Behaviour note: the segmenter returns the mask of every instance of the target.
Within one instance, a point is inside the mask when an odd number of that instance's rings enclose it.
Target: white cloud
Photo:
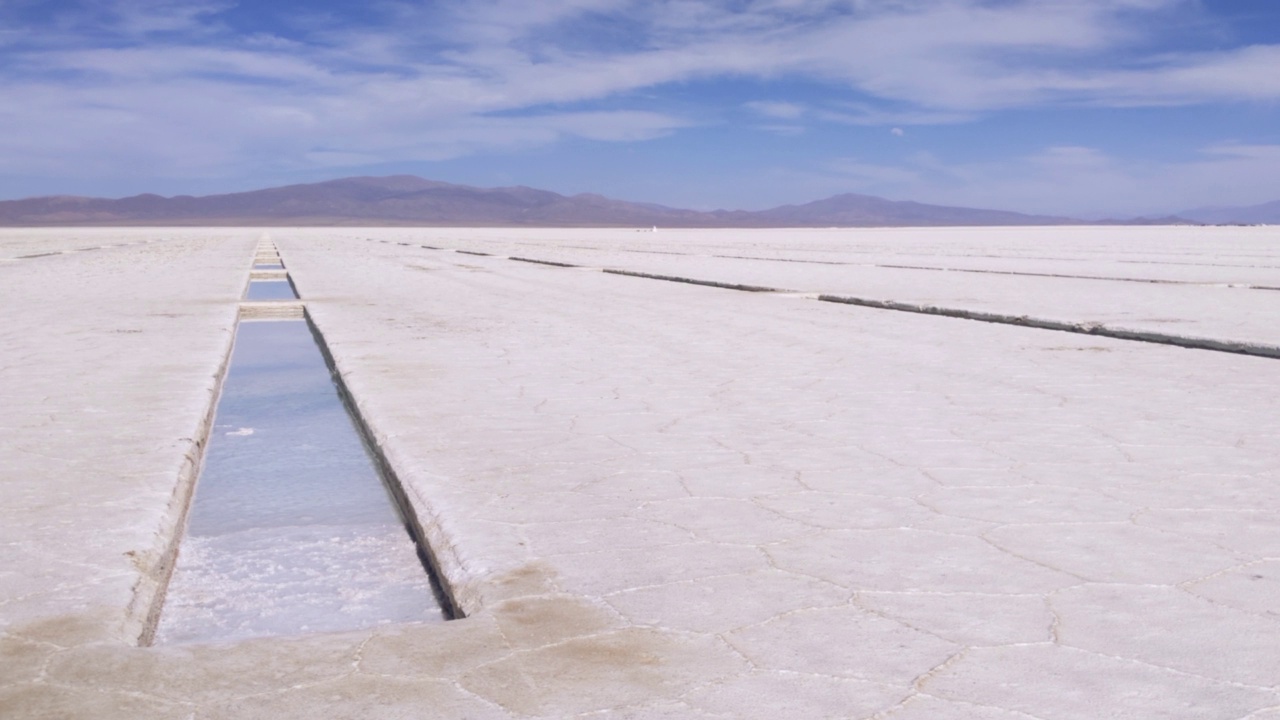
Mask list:
[[[747,108],[765,117],[791,120],[800,118],[806,111],[805,107],[796,103],[773,101],[753,101],[745,104]]]
[[[854,186],[831,192],[845,192],[850,191],[867,192],[875,188],[918,185],[925,179],[920,170],[912,167],[863,162],[853,158],[841,158],[829,162],[827,168],[846,185],[853,182]]]
[[[263,167],[337,166],[454,157],[482,150],[538,146],[571,136],[611,142],[643,141],[708,121],[658,107],[629,95],[673,83],[722,78],[803,79],[845,88],[848,96],[810,105],[764,99],[745,104],[771,133],[798,134],[808,121],[883,126],[897,136],[908,126],[966,122],[1000,109],[1061,104],[1119,106],[1280,101],[1280,46],[1262,45],[1192,53],[1145,54],[1144,43],[1157,35],[1159,14],[1191,7],[1190,0],[739,0],[569,0],[551,3],[487,0],[371,5],[392,18],[382,25],[353,26],[341,18],[298,18],[307,28],[291,40],[264,34],[238,35],[218,22],[219,3],[119,0],[90,17],[7,38],[0,64],[5,103],[0,104],[0,165],[13,174],[38,172],[237,173]],[[848,165],[865,183],[897,184],[961,199],[967,191],[961,181],[1005,188],[1014,203],[1033,198],[1030,189],[1079,198],[1111,192],[1146,192],[1124,178],[1166,181],[1157,169],[1122,164],[1085,148],[1057,148],[1026,159],[927,170]],[[1246,154],[1245,146],[1224,146],[1192,164],[1210,174],[1227,167],[1255,173],[1275,157]],[[586,34],[572,23],[604,21],[610,32]]]
[[[805,134],[806,130],[805,126],[796,124],[769,123],[771,124],[762,124],[753,126],[755,129],[771,133],[775,135],[787,137],[793,137]]]
[[[978,114],[971,112],[943,111],[914,109],[888,109],[874,107],[867,103],[839,102],[811,114],[815,117],[826,122],[863,126],[923,125],[945,125],[969,122],[979,118]]]
[[[992,208],[1100,219],[1140,215],[1159,216],[1209,205],[1252,205],[1275,200],[1275,188],[1280,186],[1280,145],[1221,144],[1204,147],[1193,158],[1177,161],[1137,161],[1112,156],[1095,148],[1072,146],[1047,147],[1036,153],[1007,159],[978,162],[948,162],[923,153],[900,164],[868,163],[849,158],[830,161],[821,173],[796,172],[798,180],[814,195],[855,192],[941,204]]]
[[[1026,157],[1026,162],[1052,170],[1062,170],[1103,167],[1110,164],[1110,158],[1100,151],[1094,148],[1078,146],[1053,146],[1047,148],[1039,154]]]
[[[141,36],[153,33],[202,30],[209,21],[210,16],[233,6],[231,2],[152,0],[124,0],[119,2],[103,4],[109,14],[112,29],[130,35]]]
[[[676,129],[692,125],[689,121],[658,113],[638,111],[599,111],[556,114],[544,116],[512,118],[513,122],[541,124],[560,133],[571,134],[590,139],[606,141],[628,141],[647,140],[665,135]]]
[[[891,134],[897,137],[902,137],[905,135],[905,131],[901,128],[897,127],[893,127],[890,131]]]

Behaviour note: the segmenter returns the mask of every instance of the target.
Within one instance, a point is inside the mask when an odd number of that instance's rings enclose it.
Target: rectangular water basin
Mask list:
[[[251,301],[294,300],[298,297],[289,281],[285,279],[256,279],[250,281],[245,296],[245,300]]]
[[[183,540],[155,637],[156,644],[226,641],[255,637],[357,629],[385,623],[447,620],[438,589],[345,405],[306,320],[262,322],[241,321]]]

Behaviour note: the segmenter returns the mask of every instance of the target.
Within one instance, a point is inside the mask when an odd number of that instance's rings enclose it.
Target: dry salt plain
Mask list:
[[[1280,719],[1280,228],[1131,228],[736,231],[271,229],[56,229],[0,231],[0,716],[7,718],[882,718],[895,720],[1143,718]],[[245,432],[211,424],[217,396],[254,260],[278,253],[431,553],[460,620],[374,622],[354,629],[190,642],[164,640],[165,590],[203,447]],[[263,301],[288,316],[297,301]]]

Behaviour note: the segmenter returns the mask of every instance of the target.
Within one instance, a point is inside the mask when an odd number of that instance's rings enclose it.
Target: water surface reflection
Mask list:
[[[241,322],[181,550],[156,636],[156,643],[196,642],[360,628],[387,622],[444,620],[431,583],[385,486],[340,398],[328,369],[305,321]]]

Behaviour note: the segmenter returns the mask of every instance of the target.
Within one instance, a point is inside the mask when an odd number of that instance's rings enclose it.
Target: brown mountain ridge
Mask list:
[[[699,211],[617,200],[593,194],[565,195],[527,187],[480,188],[400,175],[383,177],[356,177],[219,195],[163,197],[152,193],[117,199],[64,196],[39,197],[0,202],[0,226],[115,225],[330,225],[640,227],[743,227],[1055,225],[1080,223],[1070,218],[1030,215],[1006,211],[932,205],[848,193],[801,205],[788,205],[760,211]]]

